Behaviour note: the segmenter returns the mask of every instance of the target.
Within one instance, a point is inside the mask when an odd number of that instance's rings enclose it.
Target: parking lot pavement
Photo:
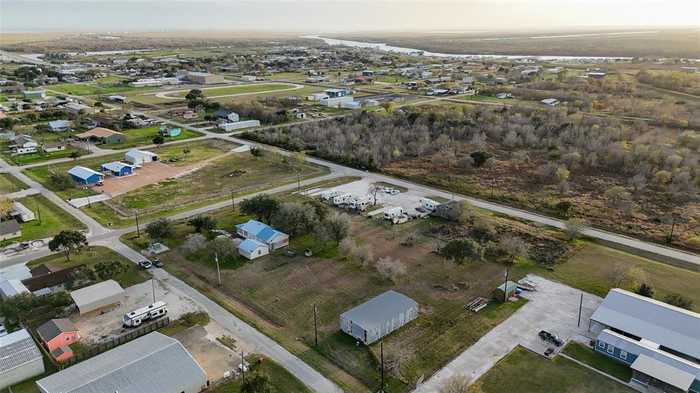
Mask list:
[[[95,343],[121,334],[128,331],[122,327],[122,318],[125,313],[152,304],[153,300],[152,284],[150,280],[140,284],[134,285],[125,289],[126,299],[124,303],[102,314],[96,315],[92,314],[80,315],[75,315],[71,318],[80,331],[84,341],[88,343]],[[155,280],[156,300],[166,302],[168,309],[168,315],[171,320],[178,319],[183,313],[199,311],[202,309],[193,300],[179,291]]]
[[[488,371],[495,363],[513,350],[518,344],[542,354],[546,349],[554,346],[543,342],[538,336],[539,330],[545,330],[558,336],[565,342],[573,338],[579,339],[587,334],[589,319],[602,300],[596,296],[584,293],[580,327],[577,326],[581,291],[534,275],[526,277],[537,285],[537,291],[522,293],[529,301],[509,318],[493,329],[424,383],[415,389],[414,393],[429,393],[439,392],[440,388],[450,377],[461,374],[471,378],[472,382]]]

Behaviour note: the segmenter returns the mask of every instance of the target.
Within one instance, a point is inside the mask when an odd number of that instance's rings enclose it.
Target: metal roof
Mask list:
[[[639,355],[630,367],[634,370],[638,371],[684,391],[688,391],[695,379],[694,375],[675,368],[645,355]]]
[[[0,280],[0,294],[5,297],[9,298],[15,296],[25,293],[29,293],[29,290],[25,286],[20,280],[12,279],[7,280]]]
[[[89,168],[88,168],[81,166],[75,166],[68,171],[69,174],[85,180],[89,178],[94,175],[99,175],[97,176],[103,177],[104,176],[100,173]]]
[[[53,319],[46,322],[37,328],[37,332],[40,338],[45,342],[50,341],[55,338],[62,333],[69,332],[74,332],[78,330],[72,322],[64,318],[59,319]]]
[[[266,248],[268,247],[264,244],[255,240],[251,239],[247,239],[243,241],[239,244],[239,249],[244,251],[248,253],[251,253],[261,247]]]
[[[42,355],[28,332],[23,329],[4,336],[0,337],[0,374],[7,372],[37,359],[41,359]]]
[[[382,325],[387,319],[391,319],[396,315],[418,306],[418,303],[412,299],[396,291],[389,290],[352,309],[341,314],[341,318],[349,320],[366,330]]]
[[[116,295],[120,295],[124,293],[123,289],[115,280],[108,280],[83,288],[70,292],[71,296],[78,308],[92,303],[97,299],[102,299],[109,298]]]
[[[250,220],[247,222],[242,224],[238,224],[236,228],[245,230],[250,236],[255,237],[260,240],[266,242],[270,241],[276,237],[286,235],[263,223],[256,220]]]
[[[620,289],[612,289],[599,307],[590,318],[595,321],[656,343],[696,358],[700,358],[700,314],[696,313]]]
[[[178,393],[182,391],[191,391],[190,387],[197,385],[200,390],[206,383],[206,373],[184,347],[176,340],[157,332],[153,332],[94,357],[36,382],[42,391],[49,393],[104,393],[109,392],[130,393]]]
[[[131,165],[116,161],[112,162],[110,162],[102,164],[101,167],[110,171],[115,172],[121,172],[122,169],[127,167],[129,168],[133,168],[133,166]]]

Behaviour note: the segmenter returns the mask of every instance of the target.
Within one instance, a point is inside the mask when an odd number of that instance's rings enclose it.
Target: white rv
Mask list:
[[[123,326],[128,327],[136,327],[141,325],[145,321],[158,318],[165,315],[167,312],[166,302],[159,301],[148,306],[140,308],[128,313],[123,316]]]
[[[392,221],[396,218],[403,216],[405,213],[404,209],[401,207],[387,207],[384,211],[384,218],[388,220],[392,220]]]
[[[322,193],[321,194],[321,199],[325,201],[327,201],[331,200],[337,196],[341,195],[343,193],[337,190],[332,190],[330,191],[326,191]]]
[[[353,196],[350,194],[345,193],[347,194],[342,194],[334,197],[332,201],[335,206],[343,204],[348,203],[352,200]]]
[[[435,210],[439,204],[439,203],[431,199],[427,198],[421,198],[420,200],[421,206],[422,208],[431,212]]]
[[[369,198],[366,196],[362,197],[357,197],[352,199],[349,203],[351,209],[355,210],[362,211],[366,210],[369,205]]]

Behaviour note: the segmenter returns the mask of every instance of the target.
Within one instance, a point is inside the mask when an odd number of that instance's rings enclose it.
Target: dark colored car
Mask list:
[[[154,258],[152,262],[152,265],[158,268],[162,268],[164,265],[164,263],[158,258]]]
[[[552,355],[554,353],[555,349],[550,347],[545,350],[544,355],[548,357]]]

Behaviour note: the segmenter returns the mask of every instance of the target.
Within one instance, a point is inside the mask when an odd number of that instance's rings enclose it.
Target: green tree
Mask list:
[[[458,264],[462,264],[467,259],[481,260],[483,257],[483,249],[478,243],[470,239],[466,239],[464,240],[454,240],[450,241],[440,249],[440,255]]]
[[[202,91],[198,89],[191,89],[185,97],[187,104],[190,109],[195,109],[203,105],[205,101],[204,99],[204,95]]]
[[[663,300],[667,303],[674,306],[686,309],[687,310],[692,310],[694,301],[677,293],[673,293],[665,296]]]
[[[163,144],[165,142],[165,138],[161,135],[157,135],[153,138],[152,142],[156,145],[159,146]]]
[[[257,372],[250,376],[249,376],[242,382],[240,390],[241,393],[272,393],[272,385],[269,378],[266,374]]]
[[[198,215],[188,220],[188,225],[192,226],[195,230],[195,232],[200,233],[205,232],[209,232],[216,228],[216,221],[210,216]]]
[[[642,296],[648,297],[649,298],[653,298],[654,290],[649,284],[646,283],[642,283],[636,288],[635,293],[636,293]]]
[[[240,209],[243,214],[252,215],[258,219],[270,225],[272,216],[276,213],[279,208],[279,201],[265,194],[261,194],[245,200],[240,203]]]
[[[70,261],[70,254],[73,252],[79,253],[81,249],[87,246],[88,242],[84,234],[78,231],[68,230],[64,230],[55,236],[50,240],[48,245],[50,250],[54,252],[58,251],[63,252],[67,260]]]
[[[148,224],[146,228],[146,231],[150,238],[161,241],[173,235],[173,229],[171,221],[165,218],[161,218]]]

